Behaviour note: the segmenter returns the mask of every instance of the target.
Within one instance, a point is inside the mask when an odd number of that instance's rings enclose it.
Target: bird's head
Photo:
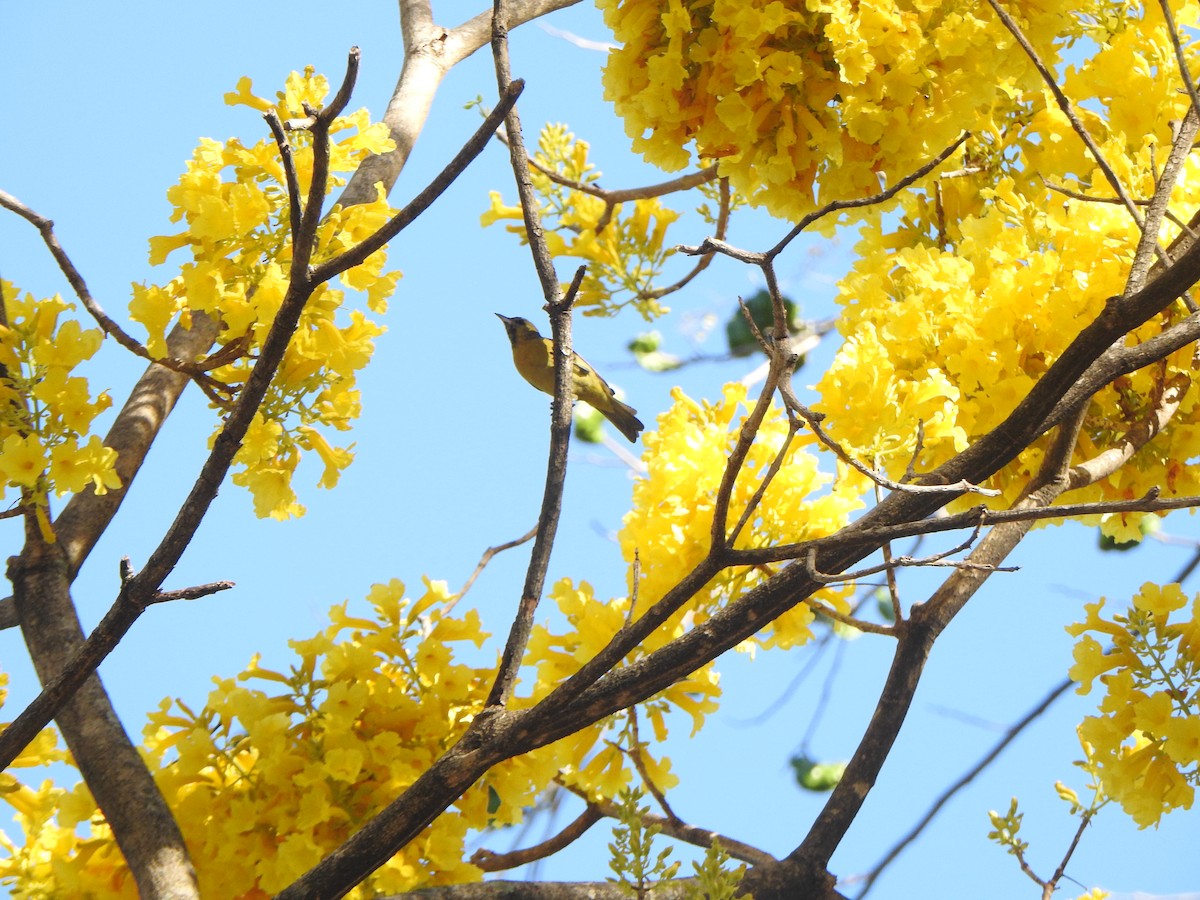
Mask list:
[[[506,330],[510,342],[515,344],[521,341],[533,339],[540,339],[540,335],[534,325],[526,319],[521,317],[507,317],[497,313],[497,317],[501,320]]]

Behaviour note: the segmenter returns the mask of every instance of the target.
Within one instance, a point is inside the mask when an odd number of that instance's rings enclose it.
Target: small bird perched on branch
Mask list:
[[[540,334],[532,323],[521,317],[507,317],[497,313],[504,325],[511,344],[515,367],[524,379],[536,388],[552,396],[554,392],[554,357],[553,342]],[[603,415],[631,442],[635,442],[644,425],[636,416],[636,410],[618,400],[613,390],[595,370],[577,354],[572,353],[573,386],[575,398],[587,403]]]

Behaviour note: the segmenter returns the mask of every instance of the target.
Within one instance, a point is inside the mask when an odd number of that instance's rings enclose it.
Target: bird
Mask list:
[[[504,326],[511,345],[515,368],[528,383],[547,394],[554,395],[554,357],[553,342],[540,334],[532,323],[522,317],[509,317],[496,313]],[[587,403],[603,415],[633,444],[645,425],[636,417],[636,410],[616,398],[614,391],[600,375],[578,354],[572,353],[573,386],[575,398]]]

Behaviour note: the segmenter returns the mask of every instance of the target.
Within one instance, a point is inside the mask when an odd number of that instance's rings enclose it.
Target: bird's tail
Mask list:
[[[610,400],[610,408],[601,412],[632,444],[636,442],[640,433],[644,428],[644,424],[636,417],[636,410],[612,396]]]

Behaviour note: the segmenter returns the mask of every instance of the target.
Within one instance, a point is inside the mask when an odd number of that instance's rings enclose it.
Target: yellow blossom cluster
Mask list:
[[[619,539],[626,562],[633,563],[636,554],[643,562],[635,590],[640,610],[658,601],[703,559],[711,547],[711,531],[718,489],[748,404],[744,385],[727,384],[718,403],[696,402],[676,388],[672,407],[658,419],[658,431],[644,435],[646,476],[635,483],[632,510],[626,515]],[[813,438],[797,435],[757,506],[750,511],[734,545],[739,549],[802,541],[829,535],[847,523],[852,512],[862,507],[861,482],[840,477],[826,490],[832,477],[818,470],[817,457],[803,447]],[[771,464],[782,447],[790,428],[783,411],[772,407],[764,419],[731,493],[727,529],[731,530],[744,515]],[[703,623],[721,606],[765,580],[769,573],[760,567],[722,571],[701,593],[700,599],[687,604],[651,641],[651,647],[677,636],[690,624]],[[809,640],[814,613],[808,605],[800,605],[779,618],[754,640],[765,646],[793,647]],[[849,585],[823,589],[813,599],[848,613]]]
[[[165,332],[173,320],[201,312],[220,321],[218,363],[210,374],[219,387],[232,393],[244,382],[289,288],[292,247],[286,181],[278,147],[269,137],[248,148],[235,138],[223,143],[202,139],[178,184],[168,191],[172,221],[186,223],[184,232],[150,239],[152,264],[162,264],[175,249],[188,248],[193,259],[180,265],[179,274],[164,284],[134,284],[130,316],[147,328],[150,353],[166,354]],[[322,284],[310,298],[265,403],[237,457],[234,480],[252,491],[257,515],[283,518],[304,513],[291,484],[303,450],[316,452],[325,467],[319,485],[331,488],[352,458],[350,449],[331,446],[323,429],[348,430],[361,409],[355,374],[370,360],[374,338],[384,330],[359,309],[347,310],[345,291]],[[323,262],[354,246],[384,224],[392,213],[381,191],[374,202],[344,209],[336,205],[319,224],[313,263]],[[352,172],[369,153],[390,150],[393,145],[383,124],[372,124],[365,109],[336,119],[331,129],[330,172]],[[319,106],[329,90],[328,82],[309,69],[303,74],[293,72],[275,104],[251,94],[251,81],[244,77],[225,101],[264,111],[273,108],[284,122],[305,117],[303,105]],[[368,309],[383,314],[400,273],[384,271],[387,251],[381,250],[339,278],[344,287],[365,293]],[[299,127],[288,132],[302,199],[308,197],[313,159],[310,133]],[[330,178],[327,192],[346,182],[336,174]]]
[[[1163,814],[1177,808],[1190,809],[1200,780],[1200,593],[1189,600],[1177,583],[1160,586],[1147,583],[1135,594],[1127,611],[1103,617],[1104,599],[1086,606],[1086,620],[1066,629],[1077,639],[1070,676],[1080,683],[1079,693],[1088,693],[1096,679],[1105,687],[1098,715],[1085,718],[1078,731],[1104,792],[1119,803],[1141,828],[1157,824]],[[1100,640],[1112,644],[1106,651]]]
[[[601,0],[600,6],[619,46],[610,53],[604,72],[605,96],[613,102],[638,153],[670,172],[684,167],[693,156],[716,160],[737,191],[780,217],[797,218],[823,202],[871,195],[920,166],[969,128],[986,130],[990,121],[1016,111],[1021,91],[1036,86],[1038,76],[987,5],[960,0],[808,0],[803,4],[772,0]],[[1098,12],[1111,16],[1112,4],[1022,1],[1005,3],[1045,58],[1054,63],[1061,42],[1084,32]]]
[[[879,223],[867,227],[858,248],[859,260],[840,286],[842,349],[817,385],[832,434],[863,461],[899,476],[913,459],[920,433],[921,451],[915,466],[921,472],[940,464],[1003,421],[1080,330],[1102,309],[1106,298],[1122,291],[1133,228],[1121,211],[1110,205],[1060,202],[1037,211],[1005,181],[992,190],[985,214],[959,222],[963,237],[952,250],[921,243],[896,247],[896,234],[884,232]],[[1161,394],[1166,372],[1151,369],[1131,376],[1128,391],[1107,390],[1097,397],[1081,438],[1080,452],[1088,458],[1133,427]],[[1170,440],[1165,436],[1145,450],[1142,458],[1157,457],[1160,465],[1122,472],[1090,493],[1122,497],[1144,492],[1150,484],[1166,483],[1161,467],[1170,465]],[[1010,503],[1041,462],[1042,445],[1036,444],[992,480]],[[1171,373],[1191,368],[1190,353],[1171,359]],[[1181,471],[1172,476],[1172,485],[1186,492],[1194,480]],[[1182,413],[1190,419],[1194,402]]]
[[[344,604],[331,609],[331,625],[312,638],[291,643],[297,658],[287,673],[267,670],[254,662],[236,678],[218,678],[205,706],[197,712],[181,701],[164,700],[144,730],[144,755],[185,836],[205,895],[233,898],[268,898],[301,875],[410,784],[451,744],[481,707],[490,685],[490,670],[457,663],[453,647],[468,642],[480,646],[486,635],[474,610],[458,618],[442,615],[448,595],[443,583],[426,582],[424,595],[411,601],[398,581],[377,585],[370,591],[371,617],[352,617]],[[27,844],[21,848],[6,840],[10,857],[0,862],[0,877],[19,886],[18,896],[78,896],[137,897],[131,877],[91,796],[82,785],[70,793],[45,787],[18,809]],[[351,896],[404,892],[418,886],[478,879],[479,871],[463,861],[463,842],[468,828],[483,828],[489,820],[487,790],[475,788]],[[535,762],[525,760],[523,770],[493,772],[490,780],[524,798]],[[541,774],[540,790],[554,769]]]
[[[0,498],[10,490],[29,492],[39,511],[44,513],[47,494],[77,493],[90,486],[99,494],[121,485],[115,471],[116,453],[89,432],[95,418],[112,404],[106,391],[92,396],[86,379],[73,371],[97,352],[104,337],[98,329],[85,329],[77,319],[67,315],[75,308],[57,295],[42,300],[21,292],[9,281],[0,282],[5,314],[0,326]]]
[[[1036,91],[1026,96],[1026,112],[1006,125],[1003,160],[972,141],[947,165],[952,171],[902,198],[899,218],[872,214],[865,221],[854,267],[840,285],[842,350],[818,386],[831,432],[863,460],[899,476],[912,459],[922,432],[917,471],[929,470],[1001,423],[1110,297],[1122,293],[1141,231],[1048,92]],[[1134,199],[1152,195],[1163,151],[1188,101],[1171,85],[1173,51],[1163,24],[1147,18],[1123,17],[1108,43],[1065,78],[1081,116],[1117,178]],[[1197,364],[1190,349],[1182,349],[1161,364],[1118,379],[1091,400],[1074,460],[1089,460],[1144,428],[1166,396],[1180,399],[1170,423],[1116,473],[1072,496],[1077,501],[1130,499],[1154,487],[1180,496],[1200,491],[1200,480],[1186,461],[1200,453],[1200,408],[1191,383]],[[1010,504],[1041,463],[1045,438],[990,480]],[[1187,162],[1172,201],[1185,211],[1200,205],[1200,163]],[[1118,541],[1139,540],[1141,515],[1097,519],[1104,532]],[[1188,312],[1178,303],[1128,337],[1128,344],[1139,343],[1171,326]],[[1178,235],[1178,226],[1166,221],[1160,231],[1165,244]],[[1112,80],[1117,70],[1129,76],[1117,90]],[[1195,19],[1195,7],[1179,13]]]
[[[610,210],[602,198],[577,187],[567,187],[546,175],[544,169],[575,185],[594,185],[601,175],[588,160],[589,147],[560,124],[543,127],[534,161],[540,167],[531,171],[531,182],[540,199],[541,214],[551,255],[580,258],[588,267],[576,300],[585,315],[608,315],[630,304],[648,321],[669,311],[648,293],[666,261],[675,251],[664,244],[667,228],[678,219],[678,213],[664,206],[658,198],[637,199],[630,203],[615,203]],[[490,192],[491,207],[480,219],[485,227],[499,221],[512,221],[506,229],[526,239],[521,207],[505,205],[499,192]]]
[[[202,709],[165,699],[144,728],[143,755],[184,834],[205,895],[260,900],[289,885],[414,782],[462,733],[482,707],[495,677],[493,665],[463,663],[455,647],[481,647],[486,637],[476,610],[450,615],[454,599],[443,582],[426,581],[420,598],[406,598],[404,585],[394,580],[370,589],[370,615],[352,616],[344,603],[330,610],[331,624],[311,639],[292,641],[295,659],[288,672],[267,670],[254,661],[235,678],[219,678]],[[499,764],[411,843],[350,895],[357,898],[479,879],[481,872],[463,859],[467,833],[518,823],[556,781],[611,801],[642,771],[663,791],[676,784],[668,759],[653,757],[648,745],[666,740],[669,713],[690,715],[696,728],[715,707],[716,675],[706,668],[643,705],[650,728],[638,731],[638,712],[628,711],[533,752]],[[0,831],[0,882],[11,886],[15,897],[73,896],[136,897],[136,889],[101,812],[83,784],[65,790],[49,781],[34,789],[10,774],[0,775],[0,798],[12,805],[25,842],[21,844]],[[513,705],[527,707],[546,695],[602,645],[623,622],[625,601],[598,602],[588,586],[562,581],[551,592],[570,627],[563,635],[537,625],[525,660],[538,679]],[[17,761],[18,768],[69,760],[48,729]]]

